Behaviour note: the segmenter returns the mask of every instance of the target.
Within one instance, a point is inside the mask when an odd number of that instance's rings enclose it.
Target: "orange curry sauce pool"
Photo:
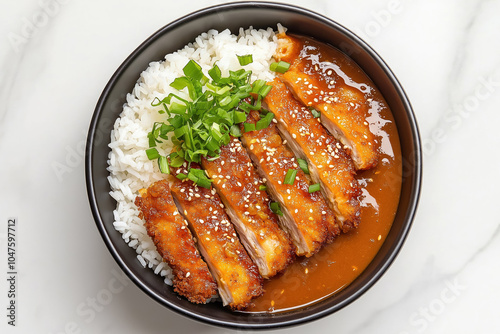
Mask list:
[[[325,298],[339,291],[351,283],[367,267],[382,245],[391,227],[399,202],[402,166],[399,139],[393,117],[383,98],[367,75],[349,58],[336,49],[308,38],[299,37],[304,44],[303,53],[313,64],[323,68],[331,68],[336,82],[359,88],[364,93],[371,106],[369,122],[371,131],[377,135],[381,141],[381,154],[377,168],[357,173],[357,178],[362,186],[363,191],[362,200],[361,221],[357,229],[346,234],[342,234],[330,244],[325,246],[320,252],[309,258],[301,257],[288,267],[283,274],[266,281],[264,287],[266,291],[262,296],[254,300],[254,305],[245,311],[250,312],[278,312],[302,307]]]

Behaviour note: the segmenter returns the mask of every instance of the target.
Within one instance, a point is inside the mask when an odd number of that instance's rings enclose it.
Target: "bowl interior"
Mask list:
[[[373,50],[355,35],[338,24],[320,15],[304,9],[282,4],[245,2],[220,5],[202,10],[184,17],[164,27],[150,37],[132,53],[118,69],[105,88],[98,102],[92,119],[87,142],[86,173],[88,194],[95,221],[108,248],[119,265],[138,286],[160,303],[182,314],[211,324],[232,327],[257,329],[278,327],[306,322],[334,312],[356,299],[378,280],[396,256],[409,230],[416,208],[420,189],[421,167],[421,154],[418,130],[410,104],[403,90],[389,68]],[[375,83],[385,98],[393,113],[399,133],[404,164],[403,181],[399,206],[393,225],[384,244],[372,262],[354,282],[342,291],[322,301],[302,309],[273,315],[263,314],[258,315],[229,311],[217,303],[202,305],[193,304],[177,296],[170,286],[165,285],[162,279],[151,271],[142,267],[137,260],[135,251],[128,246],[113,227],[113,211],[117,203],[109,196],[110,187],[107,180],[107,159],[109,152],[110,132],[125,103],[126,94],[131,91],[142,71],[146,69],[151,61],[162,60],[165,54],[173,52],[181,48],[201,33],[212,29],[223,30],[228,28],[235,34],[239,28],[252,26],[258,28],[276,27],[279,22],[291,32],[310,36],[339,48],[356,61]]]

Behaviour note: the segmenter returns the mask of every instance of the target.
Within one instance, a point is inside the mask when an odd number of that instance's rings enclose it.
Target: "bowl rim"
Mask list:
[[[282,328],[306,323],[329,315],[345,307],[361,296],[379,280],[392,264],[399,253],[408,235],[414,220],[420,197],[422,178],[422,151],[419,130],[411,104],[402,86],[392,71],[382,58],[363,40],[347,28],[335,21],[321,14],[299,6],[282,3],[258,1],[244,1],[219,4],[203,8],[185,15],[163,26],[145,40],[124,60],[111,77],[102,92],[94,110],[88,131],[85,155],[85,173],[87,193],[93,217],[100,234],[112,256],[119,266],[134,283],[148,295],[162,305],[182,315],[206,324],[236,329],[248,329],[257,330],[261,329]],[[123,260],[106,230],[98,207],[98,203],[93,180],[93,151],[97,125],[103,112],[104,105],[112,88],[131,63],[160,36],[191,20],[201,18],[212,13],[231,10],[236,8],[240,9],[245,7],[252,8],[258,7],[269,8],[291,12],[309,17],[333,28],[349,38],[373,59],[384,72],[398,94],[412,132],[415,163],[412,173],[414,188],[411,194],[405,219],[405,223],[395,244],[391,245],[393,249],[380,267],[360,288],[343,300],[336,304],[314,313],[294,319],[288,319],[284,321],[267,323],[232,322],[210,318],[189,311],[169,301],[155,292],[134,273]],[[279,317],[280,313],[273,313],[274,317]],[[284,314],[294,313],[291,311]]]

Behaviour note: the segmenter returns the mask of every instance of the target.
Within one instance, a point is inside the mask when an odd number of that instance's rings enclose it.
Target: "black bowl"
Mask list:
[[[163,27],[144,42],[127,58],[114,74],[105,88],[97,104],[89,129],[86,154],[86,178],[89,201],[98,228],[109,250],[119,265],[137,286],[161,304],[183,315],[209,324],[235,328],[257,329],[274,328],[304,323],[333,313],[357,299],[379,279],[392,263],[403,244],[414,218],[420,192],[422,161],[419,133],[411,106],[399,82],[384,61],[361,39],[339,24],[321,15],[302,8],[284,4],[255,2],[241,2],[220,5],[204,9],[183,17]],[[162,278],[141,266],[137,260],[135,251],[124,242],[120,233],[113,228],[113,214],[116,204],[109,194],[110,188],[107,179],[107,159],[109,151],[110,133],[114,122],[120,113],[127,93],[131,91],[140,75],[150,62],[162,60],[165,55],[181,48],[201,33],[213,28],[220,31],[227,28],[236,34],[240,27],[252,26],[256,28],[276,27],[279,22],[295,33],[310,36],[339,48],[353,59],[371,78],[384,96],[393,113],[399,133],[404,164],[403,180],[400,201],[393,225],[382,247],[371,263],[354,282],[338,293],[312,305],[288,312],[273,314],[250,314],[230,311],[219,304],[197,305],[178,297],[169,286],[165,285]]]

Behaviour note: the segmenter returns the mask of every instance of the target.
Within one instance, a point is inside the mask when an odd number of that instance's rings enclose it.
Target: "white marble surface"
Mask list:
[[[121,272],[108,252],[94,224],[88,204],[84,180],[83,148],[90,119],[98,97],[113,72],[132,50],[152,33],[167,23],[194,10],[225,1],[203,0],[180,2],[154,0],[134,1],[130,0],[80,1],[76,0],[14,1],[1,0],[0,23],[0,185],[0,269],[0,333],[234,333],[192,321],[168,310],[149,298],[127,279],[117,281],[114,276]],[[289,333],[318,332],[357,333],[499,333],[498,315],[500,295],[498,255],[500,251],[500,219],[497,213],[499,180],[494,173],[500,169],[498,125],[500,121],[500,38],[500,0],[441,1],[339,0],[295,0],[290,2],[324,14],[353,30],[368,41],[393,69],[409,95],[419,123],[425,150],[424,183],[418,214],[404,248],[395,262],[378,283],[358,300],[335,314],[309,324],[287,329]],[[7,325],[7,217],[18,217],[18,311],[16,328]],[[105,289],[114,291],[106,302],[93,304]],[[62,175],[53,166],[59,163],[68,167]]]

